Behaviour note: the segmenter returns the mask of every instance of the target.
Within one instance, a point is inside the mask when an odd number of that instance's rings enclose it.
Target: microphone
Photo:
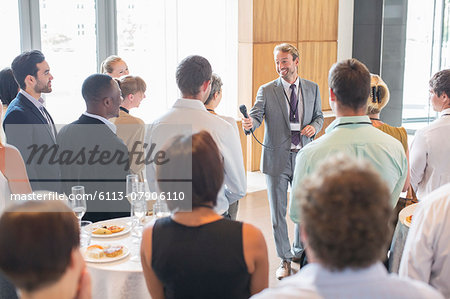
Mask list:
[[[240,105],[239,109],[242,114],[245,118],[249,118],[247,111],[247,110],[246,106],[242,104],[243,105]],[[244,131],[245,135],[249,135],[252,131],[253,133],[253,128],[249,131],[244,129]]]

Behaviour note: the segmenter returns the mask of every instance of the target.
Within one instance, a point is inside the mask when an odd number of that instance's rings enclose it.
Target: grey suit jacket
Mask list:
[[[289,114],[286,97],[284,93],[281,77],[260,87],[257,93],[255,104],[250,111],[250,115],[253,120],[253,126],[255,129],[260,126],[264,118],[265,121],[265,132],[263,144],[270,148],[263,147],[262,151],[261,166],[261,171],[266,174],[274,176],[280,175],[286,165],[289,155],[291,144],[291,136]],[[315,129],[317,134],[321,130],[323,123],[323,116],[321,108],[321,101],[319,89],[316,83],[300,78],[300,83],[303,102],[303,115],[301,129],[307,125],[312,125]],[[314,136],[309,138],[301,134],[302,145],[304,146],[313,140]]]

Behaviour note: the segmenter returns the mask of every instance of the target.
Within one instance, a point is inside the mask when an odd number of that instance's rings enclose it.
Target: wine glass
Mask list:
[[[153,213],[157,219],[169,216],[171,215],[171,213],[168,207],[166,202],[162,201],[157,201],[153,206]]]
[[[73,186],[72,189],[72,194],[70,198],[69,196],[70,205],[78,220],[81,228],[81,220],[85,213],[87,209],[87,206],[85,196],[85,190],[84,186]]]
[[[136,222],[135,224],[134,209],[133,207],[134,203],[134,199],[138,196],[137,191],[138,193],[139,186],[138,175],[134,174],[130,174],[126,176],[126,195],[127,199],[129,202],[131,207],[130,212],[132,230],[132,234],[134,234],[134,229]]]

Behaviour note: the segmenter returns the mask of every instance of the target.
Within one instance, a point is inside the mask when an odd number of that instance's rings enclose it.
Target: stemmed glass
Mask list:
[[[69,199],[70,205],[72,209],[79,221],[80,226],[81,228],[81,220],[85,213],[87,209],[87,206],[85,196],[85,190],[84,186],[73,186],[72,189],[72,195]]]
[[[134,200],[138,195],[139,184],[138,175],[134,174],[130,174],[126,176],[126,190],[127,198],[129,202],[131,207],[130,214],[132,227],[134,228],[135,224],[134,209]]]

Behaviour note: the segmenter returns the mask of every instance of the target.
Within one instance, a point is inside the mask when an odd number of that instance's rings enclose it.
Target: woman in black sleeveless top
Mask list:
[[[143,237],[141,250],[144,273],[152,298],[247,298],[268,286],[268,262],[266,245],[261,232],[251,225],[222,218],[214,211],[217,195],[223,183],[223,163],[217,146],[209,133],[204,131],[187,137],[178,137],[165,151],[170,162],[157,167],[157,176],[159,188],[163,192],[185,192],[184,202],[167,201],[173,216],[160,219],[145,229]],[[192,184],[179,179],[184,177],[192,178]],[[171,177],[179,180],[169,182]],[[179,176],[186,171],[187,176]]]

